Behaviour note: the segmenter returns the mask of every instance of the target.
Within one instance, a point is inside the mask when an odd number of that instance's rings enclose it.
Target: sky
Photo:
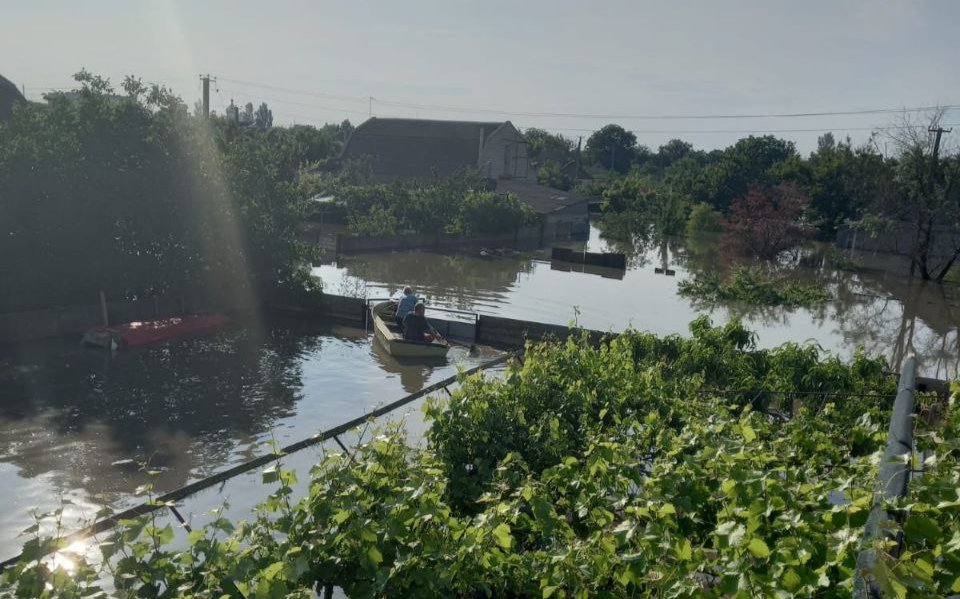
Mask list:
[[[200,94],[200,73],[216,77],[210,105],[219,113],[232,99],[238,104],[268,102],[277,123],[363,122],[369,115],[474,120],[510,120],[520,128],[541,127],[577,139],[612,121],[636,132],[639,143],[654,148],[677,136],[705,149],[722,148],[747,135],[770,133],[795,141],[803,153],[815,149],[817,137],[825,130],[863,143],[873,128],[895,126],[903,115],[882,113],[808,117],[688,118],[692,116],[749,115],[850,111],[959,104],[960,2],[953,0],[725,0],[623,1],[541,0],[467,2],[458,0],[352,1],[196,2],[107,0],[86,2],[3,0],[0,9],[0,72],[38,100],[48,88],[70,88],[73,74],[83,68],[119,83],[127,73],[168,86],[192,106]],[[960,109],[954,109],[944,120],[960,123]]]

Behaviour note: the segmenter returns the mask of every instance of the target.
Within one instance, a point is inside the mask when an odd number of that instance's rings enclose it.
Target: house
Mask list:
[[[512,122],[484,122],[372,117],[357,127],[348,140],[340,156],[341,160],[368,158],[375,179],[381,183],[405,179],[428,179],[448,176],[459,170],[470,168],[478,168],[482,176],[495,180],[506,178],[526,179],[535,175],[529,166],[526,143]]]
[[[0,122],[9,120],[12,114],[14,104],[20,102],[27,102],[16,85],[0,75]]]
[[[533,181],[509,179],[501,179],[497,184],[496,193],[508,193],[514,195],[529,206],[541,219],[543,241],[584,237],[589,235],[589,200],[573,191],[564,191],[540,185]]]

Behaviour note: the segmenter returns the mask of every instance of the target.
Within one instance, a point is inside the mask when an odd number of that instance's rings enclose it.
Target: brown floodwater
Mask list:
[[[635,239],[628,243],[606,241],[598,228],[593,227],[588,241],[563,245],[591,251],[620,251],[628,254],[628,268],[621,271],[551,262],[548,249],[530,253],[448,255],[415,251],[350,255],[314,268],[329,293],[375,298],[396,294],[405,284],[413,284],[431,305],[555,324],[579,323],[589,328],[618,331],[631,327],[660,334],[687,333],[688,322],[705,313],[716,323],[739,317],[757,334],[758,345],[768,347],[787,342],[816,343],[829,352],[849,358],[861,346],[868,354],[884,356],[893,369],[910,353],[918,356],[923,374],[940,378],[955,377],[960,366],[957,326],[960,309],[960,292],[955,286],[927,284],[907,276],[901,259],[882,254],[851,253],[840,258],[827,246],[814,246],[782,268],[790,278],[829,289],[834,299],[814,309],[746,306],[735,302],[710,303],[678,296],[678,283],[699,273],[725,273],[744,260],[731,255],[716,238],[693,243],[678,239]]]

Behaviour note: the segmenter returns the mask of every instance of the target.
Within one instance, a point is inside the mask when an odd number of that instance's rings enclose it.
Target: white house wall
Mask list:
[[[484,140],[483,150],[480,156],[479,165],[482,175],[488,177],[496,179],[505,178],[526,179],[529,175],[529,163],[527,153],[527,147],[517,129],[508,123],[497,130]]]

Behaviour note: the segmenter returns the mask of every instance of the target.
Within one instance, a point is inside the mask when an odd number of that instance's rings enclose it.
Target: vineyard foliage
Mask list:
[[[585,338],[528,346],[524,356],[499,377],[467,376],[452,397],[429,401],[425,411],[432,422],[425,446],[408,445],[401,422],[387,425],[349,456],[330,452],[313,468],[308,496],[294,498],[295,474],[279,463],[262,474],[273,490],[248,523],[220,518],[176,546],[174,527],[158,519],[128,520],[114,536],[101,540],[100,567],[82,561],[71,576],[38,558],[41,548],[57,544],[31,530],[24,561],[4,573],[0,597],[89,597],[107,585],[120,597],[313,597],[317,587],[332,582],[352,597],[849,597],[859,572],[857,562],[896,385],[880,361],[857,354],[849,364],[823,355],[817,347],[788,344],[772,350],[756,350],[753,335],[737,322],[718,327],[701,318],[692,324],[690,338],[629,332],[595,346]],[[914,481],[908,499],[890,506],[904,521],[904,551],[894,559],[892,545],[878,542],[880,557],[872,573],[892,597],[943,597],[960,584],[960,502],[957,498],[960,418],[943,403],[931,403],[919,435],[925,452],[925,474]]]

